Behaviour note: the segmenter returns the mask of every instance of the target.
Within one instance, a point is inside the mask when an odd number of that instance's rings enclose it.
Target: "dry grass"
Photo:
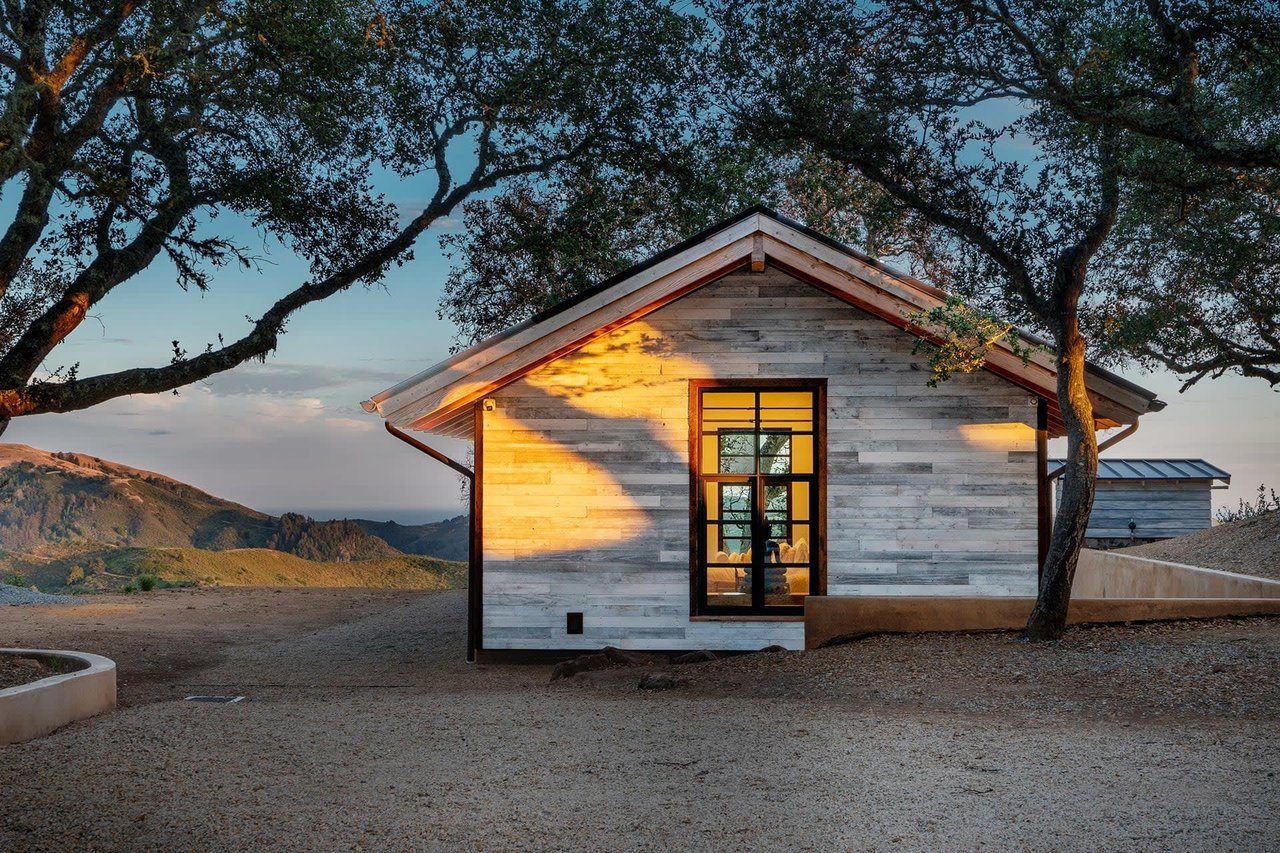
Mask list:
[[[193,548],[113,548],[58,555],[49,559],[9,557],[5,571],[21,573],[26,584],[34,584],[44,590],[68,590],[73,592],[118,591],[126,585],[136,586],[139,576],[152,576],[167,584],[206,586],[295,587],[350,587],[437,590],[465,586],[466,564],[432,558],[406,555],[355,561],[311,561],[283,552],[267,549],[241,549],[226,551],[210,551]]]

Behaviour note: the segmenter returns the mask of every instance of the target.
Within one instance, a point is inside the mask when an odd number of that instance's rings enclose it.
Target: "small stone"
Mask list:
[[[656,662],[652,656],[623,650],[610,646],[606,646],[601,653],[614,664],[625,666],[643,666]]]
[[[658,672],[656,673],[647,673],[642,676],[638,684],[638,690],[660,690],[677,688],[689,684],[689,679],[667,673]]]
[[[690,652],[676,656],[672,660],[672,664],[687,664],[714,661],[718,659],[718,656],[706,649],[702,650]]]
[[[602,654],[587,654],[557,664],[552,670],[550,678],[552,682],[563,679],[573,677],[583,672],[608,668],[614,665],[610,659]]]

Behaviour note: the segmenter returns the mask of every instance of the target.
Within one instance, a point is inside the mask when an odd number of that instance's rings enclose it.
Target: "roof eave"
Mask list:
[[[698,261],[709,254],[755,234],[790,243],[794,251],[806,251],[793,243],[812,241],[806,248],[826,257],[824,263],[836,269],[848,264],[839,258],[852,259],[863,273],[840,271],[873,287],[890,287],[887,292],[906,302],[945,300],[946,293],[789,219],[762,205],[756,205],[707,229],[557,305],[451,356],[447,359],[379,393],[361,404],[366,411],[376,412],[401,428],[432,430],[432,423],[451,420],[469,392],[463,386],[456,395],[443,393],[480,369],[512,359],[543,336],[532,335],[522,343],[517,338],[579,306],[584,306],[568,324],[578,323],[613,304],[609,299],[592,308],[588,301],[626,282],[641,278],[634,288],[619,293],[617,299],[642,291],[648,284]],[[1167,405],[1151,391],[1090,362],[1085,371],[1096,380],[1090,392],[1104,402],[1098,420],[1111,423],[1133,423],[1143,414],[1160,411]],[[482,355],[505,344],[508,351],[485,362]],[[1039,370],[1055,370],[1050,358],[1033,359]],[[1051,400],[1056,398],[1049,388],[1034,387],[1029,390]],[[1026,340],[1048,348],[1048,341],[1024,332]],[[420,405],[433,395],[441,396],[434,409]],[[685,256],[669,270],[658,269],[664,262]],[[444,381],[446,373],[465,365],[471,365]],[[544,332],[551,335],[566,325]],[[704,252],[692,252],[705,244]]]

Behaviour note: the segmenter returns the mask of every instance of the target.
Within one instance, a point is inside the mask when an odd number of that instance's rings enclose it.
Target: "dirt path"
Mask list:
[[[0,637],[60,646],[73,637],[182,662],[168,670],[122,661],[124,709],[28,744],[0,749],[0,850],[264,849],[860,849],[1267,849],[1280,837],[1276,767],[1280,754],[1280,620],[1076,632],[1057,649],[1017,647],[1006,637],[877,638],[836,650],[743,657],[678,669],[691,683],[671,691],[636,692],[637,670],[613,671],[550,684],[548,667],[468,666],[461,662],[464,594],[367,594],[312,598],[294,592],[237,591],[223,611],[220,592],[158,595],[143,608],[83,618],[13,607],[0,614]],[[187,692],[229,692],[250,696],[240,705],[175,702]]]
[[[125,707],[173,698],[184,675],[214,665],[232,648],[256,646],[386,610],[421,597],[417,591],[353,589],[297,589],[223,588],[219,589],[180,589],[149,593],[94,595],[83,605],[0,607],[0,646],[83,649],[104,655],[117,662],[120,705]]]

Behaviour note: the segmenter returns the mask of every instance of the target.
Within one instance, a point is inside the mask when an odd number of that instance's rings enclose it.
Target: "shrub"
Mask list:
[[[25,586],[26,582],[25,576],[18,572],[10,572],[4,576],[2,583],[13,586]]]
[[[147,592],[153,590],[157,581],[157,577],[150,575],[142,575],[137,578],[138,586],[141,591]]]
[[[85,578],[85,572],[83,568],[79,566],[75,566],[69,571],[65,579],[65,585],[70,586],[77,583]]]
[[[1224,507],[1219,509],[1216,515],[1217,520],[1222,523],[1227,523],[1254,518],[1274,512],[1280,511],[1280,498],[1275,489],[1267,490],[1264,484],[1259,484],[1256,502],[1248,503],[1241,498],[1238,508],[1232,509]]]
[[[123,589],[123,593],[130,594],[134,592],[134,587],[131,585],[125,585]]]

